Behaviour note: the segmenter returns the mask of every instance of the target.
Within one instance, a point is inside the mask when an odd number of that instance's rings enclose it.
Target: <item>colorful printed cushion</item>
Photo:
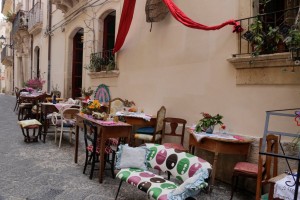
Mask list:
[[[131,168],[124,168],[126,169],[121,169],[117,175],[116,176],[122,180],[132,185],[145,192],[150,196],[155,199],[160,200],[166,200],[168,199],[167,195],[172,191],[178,187],[176,184],[170,181],[166,180],[162,177],[151,172],[142,170],[143,169]]]
[[[168,149],[161,145],[151,143],[147,143],[146,146],[149,150],[148,156],[147,157],[147,161],[148,167],[159,170],[164,172],[168,171],[175,177],[179,180],[184,181],[193,176],[199,169],[203,169],[207,171],[212,169],[211,164],[204,160],[198,157],[191,154],[173,149]]]
[[[251,174],[258,174],[258,165],[253,163],[243,162],[239,162],[235,165],[234,170],[234,171],[238,171]]]
[[[128,168],[139,168],[145,170],[147,170],[146,162],[146,158],[147,154],[148,151],[146,147],[129,147],[128,144],[124,144],[126,145],[120,145],[119,148],[118,152],[116,153],[117,157],[116,166],[117,169]]]

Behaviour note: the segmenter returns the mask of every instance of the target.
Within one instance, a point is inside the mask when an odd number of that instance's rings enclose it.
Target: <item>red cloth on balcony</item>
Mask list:
[[[173,0],[163,0],[166,5],[169,9],[174,18],[186,26],[197,29],[206,30],[217,30],[222,28],[227,25],[234,25],[234,29],[233,32],[239,32],[240,26],[235,20],[229,20],[221,24],[213,26],[207,26],[196,22],[187,17],[174,3]]]
[[[124,5],[123,5],[121,17],[116,40],[114,48],[113,53],[115,53],[120,50],[124,42],[130,27],[134,12],[136,0],[124,0]]]

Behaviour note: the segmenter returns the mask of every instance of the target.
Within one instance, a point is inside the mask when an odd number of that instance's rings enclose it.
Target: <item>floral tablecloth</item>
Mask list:
[[[148,115],[144,113],[131,112],[127,112],[120,111],[116,112],[116,116],[123,116],[132,117],[141,118],[147,121],[150,121],[152,117],[151,115]]]

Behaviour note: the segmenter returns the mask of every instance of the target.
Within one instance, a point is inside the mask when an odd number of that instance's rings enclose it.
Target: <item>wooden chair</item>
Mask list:
[[[70,144],[72,141],[72,133],[74,133],[73,130],[75,127],[75,120],[76,114],[77,114],[81,111],[77,108],[64,108],[66,109],[61,109],[60,114],[61,119],[54,115],[52,123],[56,125],[55,128],[55,141],[56,143],[57,133],[59,131],[60,131],[60,135],[59,146],[60,149],[61,145],[63,135],[63,132],[69,131],[69,136]]]
[[[260,200],[261,199],[262,187],[263,185],[270,184],[271,186],[270,191],[272,192],[275,190],[271,187],[275,186],[268,181],[272,178],[277,176],[278,172],[278,158],[274,156],[265,156],[260,154],[259,156],[258,165],[258,174],[257,181],[256,196],[256,200]],[[278,154],[279,141],[279,137],[275,135],[269,134],[266,138],[266,153],[271,153]],[[273,198],[273,194],[269,194],[269,200]],[[262,138],[260,141],[260,147],[262,144]]]
[[[164,124],[163,133],[163,138],[164,140],[165,136],[172,137],[180,137],[180,143],[163,143],[163,145],[167,148],[173,148],[178,150],[187,152],[188,151],[183,145],[185,132],[185,128],[187,121],[184,119],[178,118],[174,118],[168,117],[163,120]],[[178,125],[182,125],[182,129],[181,134],[177,134],[176,132]],[[171,131],[172,132],[165,132],[169,124]]]
[[[124,100],[120,98],[115,98],[110,101],[109,102],[109,114],[113,114],[112,115],[116,114],[116,112],[121,111],[123,111],[125,106],[124,104]]]
[[[106,157],[106,162],[109,162],[111,166],[111,171],[113,179],[114,177],[114,167],[115,153],[116,152],[111,149],[105,148],[105,152],[100,152],[100,141],[98,138],[98,129],[96,125],[87,120],[84,120],[84,137],[86,153],[85,166],[84,164],[83,174],[85,174],[87,166],[87,165],[91,164],[91,169],[89,178],[92,179],[95,168],[95,164],[99,161],[99,157],[100,153],[105,153]],[[113,159],[109,160],[109,155],[112,154],[112,158]]]
[[[263,164],[262,156],[260,154],[259,157],[259,162],[258,164],[246,162],[238,162],[235,166],[233,170],[232,181],[232,185],[231,198],[232,200],[234,192],[236,189],[236,187],[238,183],[238,177],[240,176],[257,179],[256,200],[260,200],[260,194],[259,196],[257,192],[261,193],[261,189],[262,183],[265,183],[270,177],[271,165],[271,161],[272,161],[270,156],[267,156],[267,158]],[[278,152],[278,137],[273,135],[268,135],[266,139],[267,148],[266,152],[274,152],[272,153]],[[273,172],[277,172],[277,159],[275,159],[273,165]],[[260,151],[262,144],[262,138],[260,140],[259,149]],[[261,178],[264,177],[263,179]]]
[[[135,140],[137,139],[142,141],[143,144],[146,140],[148,142],[155,143],[157,140],[159,145],[160,143],[161,145],[162,138],[163,126],[166,113],[166,109],[163,105],[158,111],[157,114],[156,123],[155,127],[143,127],[136,130],[133,139],[134,137],[133,145],[135,145]]]

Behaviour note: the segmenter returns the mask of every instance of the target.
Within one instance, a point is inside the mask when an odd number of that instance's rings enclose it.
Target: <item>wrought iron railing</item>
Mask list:
[[[14,18],[12,33],[14,36],[16,32],[20,30],[27,30],[28,28],[28,13],[27,11],[19,10],[17,14],[15,20]]]
[[[114,58],[113,50],[106,50],[106,51],[94,53],[91,54],[90,59],[90,69],[92,69],[96,71],[107,71],[116,70],[117,68],[115,61],[115,56]]]
[[[29,30],[35,25],[38,23],[41,23],[43,20],[42,3],[39,2],[35,4],[33,8],[29,11],[28,16],[29,20],[28,21],[28,28]]]
[[[252,33],[251,26],[255,25],[256,20],[260,21],[262,26],[261,33],[261,38],[263,41],[259,54],[267,54],[281,52],[287,52],[288,48],[284,42],[291,29],[293,28],[298,11],[299,7],[288,9],[276,12],[262,14],[252,17],[236,20],[241,25],[244,30],[242,33],[239,33],[238,46],[238,53],[233,54],[234,57],[238,55],[245,54],[249,54],[254,52],[255,48],[253,44],[255,39]],[[276,46],[275,47],[273,41],[270,41],[270,34],[276,34],[281,36],[280,40],[276,42]],[[269,31],[272,30],[273,32]]]

